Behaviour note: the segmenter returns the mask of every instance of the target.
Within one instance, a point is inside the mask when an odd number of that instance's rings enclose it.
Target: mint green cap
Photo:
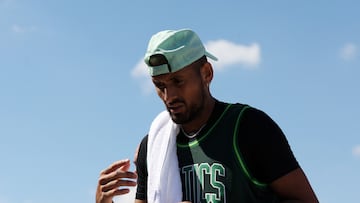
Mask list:
[[[183,29],[179,30],[167,30],[161,31],[153,35],[150,40],[148,46],[144,59],[149,68],[149,72],[151,76],[155,76],[172,72],[175,72],[189,65],[199,59],[204,55],[214,60],[218,60],[215,56],[206,51],[204,46],[197,34],[193,31],[189,29]],[[151,56],[159,54],[162,55],[167,59],[168,63],[169,64],[165,64],[157,66],[152,66],[149,62]]]

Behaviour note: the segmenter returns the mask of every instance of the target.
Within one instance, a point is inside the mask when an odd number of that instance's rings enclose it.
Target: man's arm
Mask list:
[[[283,200],[283,203],[317,203],[319,202],[309,182],[302,169],[298,168],[283,176],[277,179],[270,184],[270,186],[275,193]]]
[[[135,152],[135,154],[134,161],[136,165],[137,162],[138,154],[139,152],[140,144],[139,144]],[[143,200],[135,199],[135,203],[145,203],[148,201]]]

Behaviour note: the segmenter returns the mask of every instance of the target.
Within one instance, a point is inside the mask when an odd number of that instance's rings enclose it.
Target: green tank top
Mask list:
[[[188,142],[181,143],[177,141],[177,150],[179,161],[180,172],[183,185],[183,200],[190,201],[193,203],[267,203],[278,202],[277,198],[267,185],[257,181],[250,175],[244,162],[237,144],[238,142],[238,129],[241,128],[241,117],[244,112],[249,106],[238,104],[229,104],[221,115],[211,126],[207,126],[202,132],[193,139]]]

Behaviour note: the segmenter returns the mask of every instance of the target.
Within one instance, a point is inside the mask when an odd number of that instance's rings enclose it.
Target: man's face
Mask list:
[[[185,124],[194,120],[196,116],[200,115],[204,108],[205,94],[205,86],[199,71],[199,67],[188,66],[174,73],[170,73],[151,77],[156,89],[157,93],[164,103],[167,109],[170,114],[173,121],[178,124]]]

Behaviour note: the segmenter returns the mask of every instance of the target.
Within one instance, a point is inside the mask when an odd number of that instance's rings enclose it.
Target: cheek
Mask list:
[[[164,100],[164,93],[158,89],[156,89],[157,94],[161,100]]]
[[[185,91],[183,96],[188,100],[194,101],[196,102],[201,94],[202,94],[202,88],[199,86],[194,86],[191,88],[189,88]]]

